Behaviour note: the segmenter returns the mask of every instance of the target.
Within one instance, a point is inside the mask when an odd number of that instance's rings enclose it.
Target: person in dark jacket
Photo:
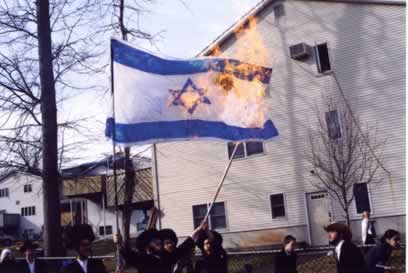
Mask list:
[[[391,266],[387,266],[386,264],[392,253],[392,251],[400,246],[400,241],[401,241],[399,232],[391,229],[386,231],[381,239],[374,248],[370,249],[365,258],[368,270],[369,273],[383,273],[386,271],[384,270],[391,271],[395,269]]]
[[[3,273],[14,273],[18,272],[17,264],[14,256],[11,250],[9,249],[3,249],[0,256],[0,272]]]
[[[102,261],[98,259],[94,259],[90,258],[92,255],[92,251],[91,244],[95,238],[92,227],[86,224],[78,224],[67,230],[66,231],[68,234],[64,236],[68,241],[66,244],[67,247],[76,250],[79,256],[76,259],[64,264],[60,270],[60,273],[105,273],[107,272],[104,265]]]
[[[365,272],[365,265],[363,256],[361,252],[352,242],[352,234],[350,230],[346,225],[338,223],[334,223],[329,225],[324,227],[324,228],[328,234],[329,243],[335,247],[334,251],[336,260],[337,269],[337,273],[361,273]]]
[[[19,271],[17,272],[22,273],[46,273],[47,271],[46,263],[42,260],[36,259],[36,254],[35,252],[38,247],[38,245],[37,244],[33,244],[31,240],[26,240],[20,248],[20,252],[24,254],[25,258],[25,259],[18,263]]]
[[[281,252],[279,252],[275,258],[275,272],[278,273],[297,273],[297,261],[296,263],[297,258],[296,254],[294,250],[296,245],[296,238],[290,235],[288,235],[284,237],[283,246]]]
[[[178,239],[175,232],[171,229],[163,229],[159,231],[161,240],[162,240],[163,246],[163,251],[168,253],[171,254],[175,253],[177,251],[177,247]],[[193,272],[192,259],[192,258],[194,247],[189,251],[186,250],[186,251],[184,256],[180,257],[180,259],[173,267],[172,272],[175,273],[182,273],[184,269],[188,272]]]
[[[196,273],[228,273],[228,257],[225,250],[222,246],[223,240],[222,236],[218,232],[214,231],[207,230],[204,234],[203,232],[200,237],[197,241],[197,245],[202,252],[202,259],[198,260],[195,269]]]
[[[195,246],[195,241],[201,231],[203,224],[194,231],[192,235],[185,240],[181,245],[174,249],[174,251],[170,253],[163,250],[163,244],[161,238],[161,234],[155,229],[149,229],[141,233],[136,240],[136,246],[137,252],[127,249],[122,246],[121,236],[117,234],[114,237],[114,242],[120,245],[120,253],[126,264],[137,269],[139,273],[171,273],[174,265],[184,256],[192,250]]]

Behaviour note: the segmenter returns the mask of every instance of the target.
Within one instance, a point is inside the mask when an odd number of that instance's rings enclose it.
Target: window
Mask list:
[[[2,188],[4,189],[0,189],[0,198],[5,198],[9,197],[9,192],[8,188]]]
[[[284,196],[283,194],[275,194],[270,196],[271,205],[272,213],[272,217],[273,219],[281,217],[285,217],[286,215],[285,207]]]
[[[110,224],[109,226],[105,226],[106,230],[106,234],[104,233],[105,231],[104,226],[100,226],[99,229],[99,234],[102,235],[111,235],[112,233],[112,227]]]
[[[210,213],[209,220],[209,228],[212,229],[222,229],[227,227],[225,208],[224,202],[217,202],[219,203],[214,203],[214,204]],[[198,227],[204,219],[207,212],[209,208],[210,204],[205,204],[201,205],[197,205],[193,206],[193,216],[194,228]]]
[[[332,139],[336,139],[341,137],[341,131],[339,119],[337,110],[331,110],[333,111],[326,112],[325,115],[328,133],[329,138]]]
[[[193,214],[194,228],[198,227],[204,219],[207,212],[207,209],[208,205],[204,204],[206,205],[199,205],[193,206]]]
[[[281,17],[285,15],[285,12],[283,4],[279,4],[273,7],[274,13],[274,15],[275,19],[279,19]]]
[[[353,185],[353,193],[355,198],[355,202],[357,213],[362,213],[365,211],[371,211],[367,185],[367,183],[358,183]]]
[[[21,210],[21,216],[32,216],[36,214],[35,206],[31,206],[29,207],[22,207]]]
[[[243,142],[239,144],[235,153],[234,158],[235,159],[248,157],[257,154],[263,154],[264,152],[263,146],[263,142],[253,141],[249,141],[247,142]],[[234,142],[229,142],[228,145],[228,157],[231,158],[231,156],[235,147],[236,143]]]
[[[24,186],[24,193],[32,192],[32,184],[27,184],[25,185]]]
[[[327,72],[331,70],[330,60],[329,55],[327,43],[323,43],[316,46],[315,47],[315,53],[317,68],[319,73],[323,73]]]

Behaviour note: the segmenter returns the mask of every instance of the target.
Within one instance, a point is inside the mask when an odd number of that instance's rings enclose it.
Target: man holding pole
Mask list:
[[[117,234],[114,237],[114,242],[120,246],[120,255],[125,260],[126,264],[137,269],[139,273],[172,273],[173,266],[182,258],[190,253],[194,249],[196,241],[202,231],[207,229],[208,224],[204,221],[186,240],[171,253],[163,250],[163,244],[160,233],[155,229],[148,229],[140,234],[136,241],[136,247],[139,252],[135,252],[122,246],[121,236]]]

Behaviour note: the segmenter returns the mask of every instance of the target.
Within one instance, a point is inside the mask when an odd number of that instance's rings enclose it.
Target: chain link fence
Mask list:
[[[274,266],[275,256],[279,251],[274,251],[245,252],[229,253],[229,273],[245,273],[245,265],[249,265],[253,269],[253,273],[274,273]],[[297,269],[299,273],[336,273],[336,261],[334,255],[329,255],[333,249],[326,247],[323,248],[313,249],[302,249],[297,252]],[[405,266],[406,262],[405,255],[405,246],[393,252],[392,256],[388,264],[396,268],[392,273],[405,273]]]
[[[280,251],[276,250],[269,250],[267,251],[230,252],[228,261],[229,273],[247,273],[246,268],[252,268],[252,273],[274,273],[274,263],[276,254]],[[332,250],[332,248],[326,247],[319,248],[299,249],[297,252],[297,269],[299,273],[336,273],[336,262],[333,255],[328,255]],[[390,265],[397,269],[391,272],[393,273],[405,273],[406,262],[405,251],[405,245],[398,250],[394,250],[389,262]],[[66,257],[62,258],[39,258],[45,260],[48,266],[48,273],[58,273],[62,265],[74,259],[74,257]],[[115,260],[114,256],[100,256],[95,258],[102,259],[105,264],[106,268],[109,273],[114,273],[115,269]],[[191,273],[195,272],[191,269],[184,268],[183,273]],[[126,273],[136,273],[137,271],[129,268]],[[191,263],[194,264],[194,260],[200,256],[196,256]],[[366,249],[362,249],[363,253],[367,251]]]

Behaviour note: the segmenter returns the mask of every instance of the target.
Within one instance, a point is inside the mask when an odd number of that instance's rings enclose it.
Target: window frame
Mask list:
[[[240,157],[234,158],[231,160],[242,160],[256,157],[266,155],[265,142],[265,141],[255,141],[249,140],[251,141],[243,141],[241,142],[243,146],[244,154],[244,156]],[[250,142],[258,142],[262,144],[262,152],[253,154],[252,155],[248,155],[247,148],[247,143]],[[226,147],[227,157],[229,161],[231,159],[230,155],[229,146],[229,144],[233,143],[237,143],[235,142],[230,142],[227,142]],[[233,151],[232,149],[231,153],[231,155]]]
[[[28,206],[26,207],[21,207],[21,216],[35,216],[36,214],[36,207],[34,206]]]
[[[229,226],[228,216],[227,209],[227,202],[223,201],[218,201],[220,202],[215,202],[214,205],[216,204],[223,203],[224,205],[224,213],[225,223],[225,227],[221,228],[214,228],[212,223],[211,216],[211,212],[208,218],[209,229],[214,229],[218,231],[223,231],[228,230]],[[196,218],[194,214],[194,207],[199,206],[206,206],[206,214],[211,204],[212,203],[204,203],[206,204],[202,204],[192,205],[192,214],[193,224],[193,228],[195,228],[195,220]],[[220,217],[222,216],[216,215],[216,217]]]
[[[29,184],[25,184],[24,187],[24,193],[28,193],[32,192],[32,185],[30,182]]]
[[[343,137],[342,133],[342,129],[340,115],[339,110],[335,109],[327,111],[323,114],[325,114],[325,118],[327,131],[327,136],[331,141],[335,141],[342,138]],[[338,127],[338,132],[333,136],[332,137],[331,132],[329,124],[329,119],[331,122],[330,118],[327,117],[331,115],[330,113],[333,112],[335,112],[337,117]]]
[[[356,214],[360,214],[363,212],[358,212],[357,203],[357,199],[355,195],[354,194],[354,189],[355,185],[360,184],[365,184],[366,186],[368,200],[370,212],[370,215],[373,216],[373,204],[371,199],[371,195],[369,185],[369,183],[364,182],[362,183],[356,183],[353,185],[354,207],[355,205]]]
[[[286,194],[283,192],[279,192],[275,193],[269,194],[269,203],[271,210],[271,216],[272,220],[287,219],[288,219],[287,201]],[[280,216],[274,217],[273,215],[273,211],[272,198],[273,195],[282,195],[283,202],[283,206],[285,214],[284,216]]]
[[[327,42],[322,42],[317,44],[314,46],[313,47],[313,51],[316,64],[317,71],[319,74],[323,74],[323,75],[332,73],[333,71],[332,57],[330,53],[330,47],[328,42],[326,41]],[[319,53],[322,52],[319,48],[321,48],[322,47],[326,47],[327,51],[327,56],[328,64],[330,68],[323,71],[322,68],[322,62],[321,57]]]
[[[9,198],[9,188],[7,187],[5,188],[1,188],[0,191],[0,198]]]
[[[113,234],[113,230],[112,225],[107,225],[105,226],[101,225],[103,226],[99,226],[99,236],[104,236],[111,235]],[[108,231],[109,231],[109,227],[110,228],[110,232],[106,232],[106,233],[105,235],[105,230]],[[102,231],[104,232],[101,232]]]

